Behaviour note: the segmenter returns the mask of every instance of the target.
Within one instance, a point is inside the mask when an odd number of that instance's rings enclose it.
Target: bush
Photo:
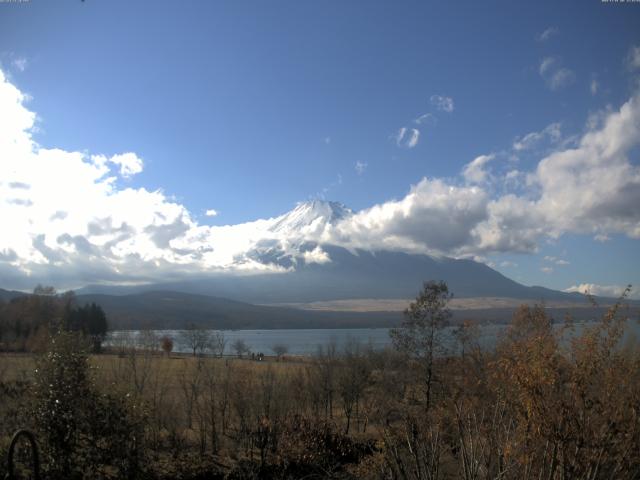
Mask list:
[[[60,332],[51,338],[50,349],[37,363],[34,393],[34,418],[43,453],[43,466],[48,478],[57,479],[104,478],[134,478],[138,477],[142,450],[144,414],[130,398],[100,393],[93,382],[86,352],[87,344],[78,333]]]

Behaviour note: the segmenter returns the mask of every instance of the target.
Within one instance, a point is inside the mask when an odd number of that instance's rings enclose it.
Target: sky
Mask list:
[[[86,284],[151,281],[199,273],[278,270],[255,261],[247,252],[266,239],[291,248],[304,239],[372,250],[384,249],[476,259],[524,284],[616,295],[624,285],[640,282],[640,3],[588,0],[559,2],[293,1],[29,1],[0,1],[0,219],[4,225],[0,241],[0,287],[26,289],[40,281],[67,288]],[[323,224],[305,232],[272,233],[270,221],[302,202],[315,199],[341,202],[355,213],[337,224]],[[317,261],[332,261],[318,249]]]

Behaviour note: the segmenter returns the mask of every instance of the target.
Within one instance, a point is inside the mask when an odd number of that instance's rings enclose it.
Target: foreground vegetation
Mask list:
[[[455,352],[448,348],[441,335],[449,317],[447,303],[450,297],[445,284],[429,283],[405,314],[405,324],[392,332],[395,348],[376,352],[354,341],[338,352],[334,345],[321,346],[313,358],[283,361],[274,357],[262,362],[240,359],[168,355],[152,344],[107,355],[90,354],[96,338],[68,324],[64,313],[74,310],[64,303],[51,310],[41,353],[0,355],[0,454],[5,455],[11,432],[26,426],[35,432],[41,447],[45,477],[53,479],[110,478],[152,479],[261,478],[499,479],[631,479],[640,477],[640,352],[634,344],[620,344],[629,312],[617,304],[600,321],[577,333],[569,320],[562,329],[555,329],[543,308],[523,306],[514,313],[513,321],[493,352],[481,350],[476,341],[478,335],[472,323],[457,328]]]

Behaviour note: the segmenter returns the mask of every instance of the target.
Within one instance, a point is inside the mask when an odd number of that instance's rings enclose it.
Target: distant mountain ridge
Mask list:
[[[385,251],[373,252],[358,250],[351,252],[341,247],[322,245],[323,249],[332,260],[326,263],[298,263],[292,272],[251,275],[220,275],[195,278],[191,280],[158,284],[122,287],[90,286],[79,290],[79,293],[94,293],[127,294],[161,289],[222,297],[255,304],[297,303],[362,298],[405,299],[415,297],[425,280],[445,280],[455,297],[498,297],[548,301],[555,300],[580,301],[584,298],[583,294],[562,292],[540,287],[527,287],[508,278],[484,264],[465,259],[439,258],[428,256]],[[277,255],[272,251],[262,253],[277,259]],[[286,260],[286,256],[277,261]]]
[[[355,212],[338,202],[313,200],[299,203],[291,211],[270,220],[266,230],[269,234],[257,241],[245,253],[246,257],[260,264],[287,269],[287,273],[264,273],[248,275],[212,273],[189,277],[182,280],[130,287],[91,285],[79,291],[86,293],[124,294],[155,290],[167,290],[229,298],[238,301],[263,304],[302,303],[359,298],[405,299],[415,297],[425,280],[442,280],[447,282],[450,290],[456,297],[499,297],[548,301],[553,300],[576,301],[582,298],[581,294],[561,292],[541,287],[527,287],[508,278],[484,264],[469,260],[383,250],[373,251],[349,248],[320,241],[326,231],[353,216]]]
[[[253,305],[223,298],[172,291],[157,290],[124,295],[82,294],[75,296],[78,304],[96,303],[105,310],[111,330],[146,329],[184,329],[192,326],[228,330],[254,329],[367,328],[397,326],[403,317],[401,311],[357,311],[307,310],[282,306]],[[482,322],[501,323],[509,322],[516,307],[508,307],[452,309],[453,321],[469,320]],[[569,306],[558,306],[546,309],[552,317],[558,320],[569,314],[577,321],[593,320],[603,313],[606,307],[596,308],[576,308]],[[12,292],[0,289],[0,297],[9,302],[12,298],[28,295],[21,292]]]
[[[99,294],[78,295],[77,301],[82,304],[95,302],[105,310],[111,329],[178,329],[187,328],[192,325],[220,329],[276,329],[299,328],[360,328],[385,327],[397,324],[401,317],[400,312],[378,312],[371,314],[344,312],[311,312],[290,308],[255,305],[222,298],[171,291],[149,291],[136,294],[116,296]]]
[[[11,290],[7,290],[0,288],[0,300],[7,302],[14,298],[26,295],[24,292],[17,291]]]
[[[492,298],[509,299],[532,303],[543,302],[585,303],[584,295],[521,285],[484,264],[470,260],[391,251],[355,249],[318,241],[327,228],[350,218],[355,213],[340,203],[315,200],[301,203],[288,213],[269,220],[266,229],[268,235],[253,244],[246,256],[262,264],[287,269],[284,273],[235,274],[205,273],[178,281],[132,286],[108,285],[90,285],[76,291],[78,304],[96,302],[106,311],[111,329],[181,329],[193,325],[220,329],[345,328],[391,327],[398,324],[402,317],[400,305],[415,297],[426,280],[445,281],[456,298],[479,299],[468,303],[475,307],[453,310],[455,320],[466,319],[505,322],[511,318],[514,308],[482,305],[482,299]],[[339,306],[341,301],[355,299],[396,299],[394,310],[374,310],[305,309],[292,307],[320,301]],[[595,313],[592,309],[578,308],[577,318],[589,319]],[[0,299],[6,301],[24,293],[0,290]],[[562,307],[549,310],[558,319],[571,309]]]
[[[134,312],[149,295],[141,295],[137,300],[132,296],[161,291],[193,296],[196,307],[207,302],[209,310],[215,305],[216,311],[242,311],[247,318],[254,318],[260,308],[255,305],[299,304],[356,299],[410,299],[415,297],[426,280],[446,281],[450,290],[457,298],[502,298],[538,302],[584,302],[583,294],[561,292],[542,287],[527,287],[510,279],[486,265],[470,260],[386,250],[373,251],[336,245],[324,241],[332,235],[322,235],[341,222],[348,221],[355,213],[341,203],[314,200],[300,203],[289,212],[261,223],[264,236],[254,241],[244,255],[260,264],[287,271],[274,274],[275,268],[268,269],[268,273],[245,274],[212,272],[186,276],[182,280],[133,286],[105,285],[90,285],[76,291],[87,298],[98,295],[129,295],[128,304]],[[104,301],[110,304],[115,312],[120,308],[105,296]],[[260,314],[272,315],[275,310],[260,310]],[[279,311],[286,319],[291,311]],[[9,292],[0,298],[10,298],[14,293]],[[208,296],[206,302],[196,295]],[[241,302],[243,306],[238,306],[228,302]]]

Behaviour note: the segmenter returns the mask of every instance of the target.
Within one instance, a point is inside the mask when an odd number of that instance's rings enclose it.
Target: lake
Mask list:
[[[225,354],[229,355],[233,353],[231,346],[235,340],[242,339],[253,353],[261,352],[267,355],[273,355],[272,347],[277,344],[287,345],[289,355],[313,355],[318,351],[318,347],[335,343],[339,351],[350,341],[356,341],[363,345],[370,345],[375,349],[382,349],[391,344],[388,328],[376,328],[360,329],[293,329],[271,330],[222,330],[227,341]],[[488,324],[479,327],[479,335],[476,339],[480,346],[486,349],[494,347],[499,335],[507,326]],[[185,344],[181,342],[181,330],[151,330],[153,334],[159,338],[166,335],[172,338],[174,342],[174,352],[185,353],[190,352],[190,348]],[[123,336],[130,336],[138,345],[143,336],[140,331],[114,331],[109,334],[106,345],[114,345],[121,341]],[[634,341],[640,337],[640,326],[637,321],[628,320],[624,341]],[[454,327],[448,327],[444,333],[444,337],[453,343],[453,333]],[[580,332],[586,324],[582,323],[576,323],[576,332]],[[556,324],[554,328],[559,328],[562,324]]]

